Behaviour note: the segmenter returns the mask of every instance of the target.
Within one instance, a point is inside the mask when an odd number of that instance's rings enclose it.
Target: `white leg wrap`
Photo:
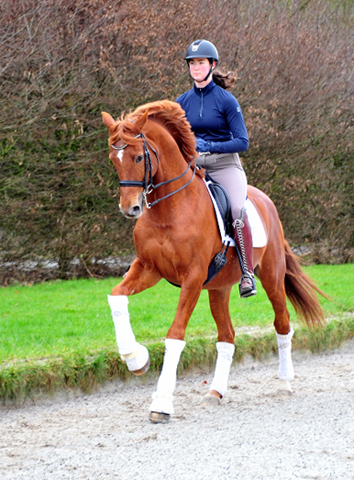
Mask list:
[[[227,389],[229,374],[235,348],[234,344],[232,344],[225,342],[216,342],[217,358],[214,376],[210,389],[210,390],[216,390],[220,395],[224,396]]]
[[[165,339],[165,352],[162,370],[158,381],[156,393],[155,391],[152,396],[153,400],[150,406],[150,411],[169,414],[174,414],[173,401],[173,394],[176,385],[177,371],[180,356],[186,344],[185,341],[174,339]]]
[[[136,342],[136,347],[135,351],[128,355],[121,355],[122,360],[126,362],[127,367],[129,371],[133,372],[137,372],[137,371],[142,369],[148,364],[149,358],[149,353],[147,348],[143,345]],[[146,371],[148,367],[143,371]]]
[[[276,333],[278,346],[279,356],[279,378],[282,380],[290,381],[294,379],[294,372],[291,355],[291,342],[294,332],[292,328],[287,335],[283,335]]]
[[[122,359],[126,362],[127,366],[130,371],[135,371],[144,367],[148,361],[149,357],[148,351],[146,347],[136,342],[134,333],[131,328],[128,307],[128,296],[114,296],[108,295],[108,301],[110,306],[115,327],[118,349]]]

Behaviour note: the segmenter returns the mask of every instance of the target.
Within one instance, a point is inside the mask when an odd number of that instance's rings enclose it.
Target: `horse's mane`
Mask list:
[[[165,100],[145,104],[140,106],[133,112],[121,117],[110,130],[109,144],[115,143],[120,139],[124,142],[131,145],[137,144],[139,140],[133,137],[140,133],[141,129],[138,119],[148,110],[148,118],[155,120],[164,126],[175,140],[185,160],[189,162],[197,156],[195,136],[191,130],[190,125],[185,116],[185,113],[178,103]]]

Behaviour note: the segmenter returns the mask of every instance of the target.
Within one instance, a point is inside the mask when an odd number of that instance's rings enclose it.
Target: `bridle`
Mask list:
[[[153,173],[152,175],[153,168],[150,153],[148,147],[152,150],[157,160],[158,164],[160,164],[157,152],[147,141],[143,133],[140,133],[133,138],[142,138],[144,147],[144,161],[145,167],[144,178],[142,181],[134,180],[119,180],[119,185],[122,187],[143,187],[143,197],[147,208],[150,209],[151,207],[177,193],[188,186],[192,181],[195,175],[195,169],[193,170],[193,174],[190,180],[180,188],[170,193],[163,197],[159,198],[153,202],[149,203],[146,198],[148,194],[162,186],[163,186],[178,180],[187,174],[193,162],[189,163],[186,170],[179,176],[172,179],[157,184],[153,184]],[[118,147],[111,144],[111,146],[114,150],[121,151],[125,149],[129,144],[124,144]]]

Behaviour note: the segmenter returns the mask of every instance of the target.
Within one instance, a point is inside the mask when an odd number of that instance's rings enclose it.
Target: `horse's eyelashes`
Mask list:
[[[135,161],[137,164],[141,162],[143,159],[143,155],[138,155],[137,157],[136,155]]]

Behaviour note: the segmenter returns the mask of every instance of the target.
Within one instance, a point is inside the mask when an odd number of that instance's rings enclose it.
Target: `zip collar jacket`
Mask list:
[[[197,88],[194,84],[193,88],[178,97],[176,101],[180,104],[184,111],[194,133],[197,137],[211,143],[212,147],[209,153],[238,153],[247,150],[249,142],[247,132],[242,114],[241,109],[236,99],[231,93],[220,87],[211,81],[205,88]]]

